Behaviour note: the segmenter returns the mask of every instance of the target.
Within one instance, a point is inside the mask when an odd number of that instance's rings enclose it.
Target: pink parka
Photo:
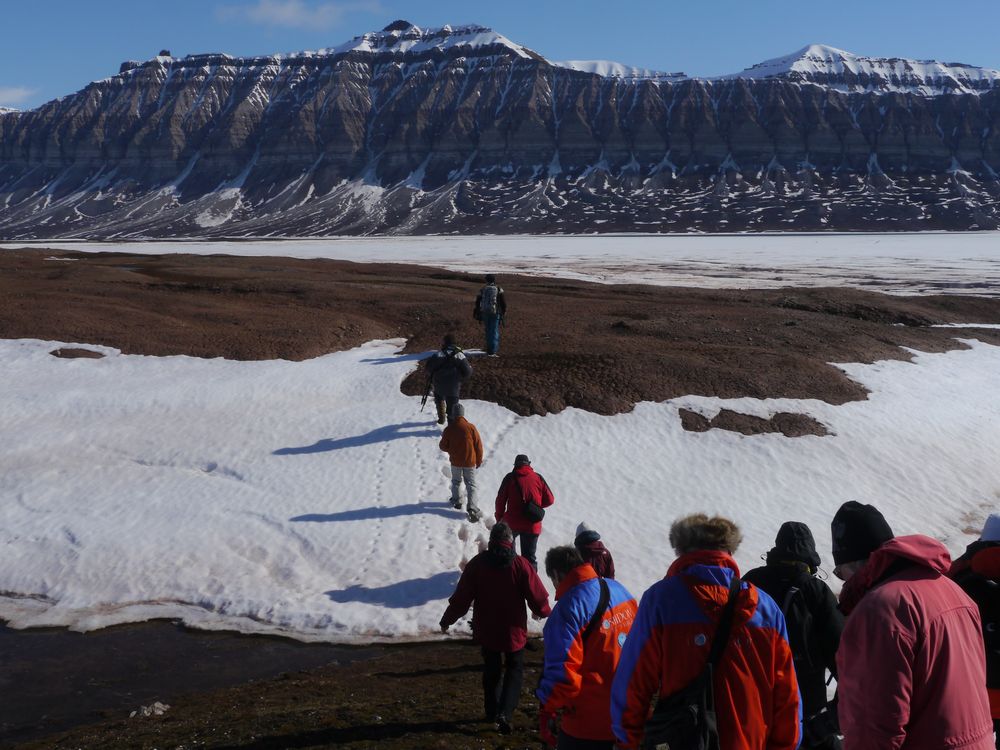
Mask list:
[[[837,655],[839,683],[839,715],[845,750],[995,750],[992,722],[986,689],[985,655],[977,606],[947,575],[951,559],[945,547],[930,537],[915,535],[894,538],[875,550],[864,567],[846,583],[841,593],[841,608],[848,615]]]

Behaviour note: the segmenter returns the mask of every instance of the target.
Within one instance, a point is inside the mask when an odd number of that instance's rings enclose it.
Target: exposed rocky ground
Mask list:
[[[537,702],[533,695],[541,668],[541,643],[534,640],[526,654],[522,699],[513,719],[514,733],[503,737],[483,718],[480,651],[468,641],[431,644],[405,644],[375,648],[375,655],[345,665],[337,663],[303,672],[288,672],[275,678],[207,692],[193,692],[175,687],[175,694],[163,697],[169,707],[162,715],[129,717],[128,710],[108,711],[106,721],[16,745],[25,750],[135,748],[212,748],[216,750],[283,750],[287,748],[337,748],[395,750],[484,750],[538,747]]]
[[[950,330],[929,325],[953,322],[1000,323],[1000,299],[955,296],[899,297],[846,289],[713,290],[603,285],[569,280],[512,276],[501,278],[510,302],[499,358],[475,358],[475,374],[465,390],[466,397],[496,402],[522,415],[557,412],[570,405],[605,415],[630,410],[637,401],[660,401],[683,395],[818,398],[835,404],[867,397],[864,389],[830,363],[909,357],[903,347],[935,352],[962,346],[956,335],[1000,343],[1000,331],[987,329]],[[481,279],[425,267],[359,264],[339,261],[217,256],[90,254],[32,249],[0,253],[0,337],[53,339],[75,345],[104,344],[135,354],[299,360],[349,348],[373,339],[404,338],[408,352],[436,349],[444,332],[454,331],[466,349],[482,347],[482,331],[470,314]],[[769,426],[719,415],[716,426],[752,433],[770,429],[803,435],[818,428],[792,420]],[[418,369],[401,384],[405,394],[422,395],[426,379]],[[690,420],[689,428],[702,429],[706,426]]]
[[[606,75],[553,62],[488,29],[468,26],[425,31],[402,21],[327,51],[249,58],[212,54],[125,62],[119,73],[31,111],[0,113],[0,238],[90,237],[271,236],[390,233],[709,232],[755,230],[864,230],[995,229],[1000,227],[1000,91],[997,73],[964,65],[853,57],[818,45],[729,77],[709,80],[639,70]]]

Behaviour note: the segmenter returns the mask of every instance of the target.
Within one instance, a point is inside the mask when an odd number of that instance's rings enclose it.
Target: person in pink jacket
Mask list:
[[[978,608],[946,574],[950,566],[950,554],[940,542],[923,535],[895,537],[881,513],[875,507],[851,501],[840,507],[832,522],[834,573],[845,581],[839,604],[847,617],[837,654],[839,714],[844,750],[994,750],[993,728],[986,688],[985,655]]]

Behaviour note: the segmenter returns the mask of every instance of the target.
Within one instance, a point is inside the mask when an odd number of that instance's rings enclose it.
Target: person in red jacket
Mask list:
[[[990,514],[979,540],[969,545],[964,554],[953,563],[949,575],[972,599],[979,609],[986,650],[987,680],[987,690],[998,748],[1000,748],[1000,514]]]
[[[520,552],[537,571],[536,551],[538,538],[542,529],[542,521],[534,521],[525,514],[525,503],[534,503],[544,509],[552,505],[554,501],[553,493],[542,476],[534,471],[527,455],[518,454],[515,459],[513,471],[506,475],[500,486],[496,499],[495,512],[495,520],[507,523],[520,540]]]
[[[550,548],[545,559],[545,568],[556,589],[556,604],[544,630],[545,653],[543,671],[536,694],[540,701],[540,729],[543,741],[562,750],[611,750],[614,742],[610,716],[611,683],[625,642],[637,609],[636,599],[620,584],[600,577],[574,546]],[[557,739],[552,728],[557,714],[562,714]],[[602,587],[607,589],[606,599],[602,600]]]
[[[514,554],[513,532],[506,523],[497,523],[491,531],[488,548],[474,557],[465,567],[439,625],[443,633],[473,606],[472,628],[473,638],[481,647],[484,664],[483,678],[484,706],[487,721],[495,721],[499,732],[507,735],[512,731],[511,718],[519,699],[523,678],[523,651],[527,641],[526,602],[535,617],[544,618],[550,614],[548,594],[536,572],[525,559]]]
[[[615,570],[613,558],[610,552],[602,542],[600,534],[588,526],[585,522],[581,522],[577,527],[574,545],[579,552],[584,561],[591,565],[600,577],[615,579]]]
[[[847,618],[837,654],[839,714],[844,750],[994,750],[993,726],[987,697],[984,649],[977,606],[946,574],[950,565],[950,556],[942,543],[923,535],[895,537],[881,513],[873,506],[850,501],[839,509],[832,522],[834,573],[844,581],[839,603]]]
[[[613,730],[621,747],[633,750],[640,748],[654,695],[669,696],[688,686],[704,669],[733,578],[741,576],[732,555],[742,539],[739,528],[729,519],[696,514],[677,520],[670,529],[670,542],[678,556],[662,579],[644,593],[622,653],[612,686],[611,713]],[[766,593],[747,582],[742,582],[736,599],[730,635],[714,672],[713,687],[720,750],[795,750],[800,744],[802,719],[798,687],[783,614],[777,604]]]
[[[481,438],[475,425],[466,420],[464,407],[460,402],[452,407],[450,422],[443,432],[439,445],[440,449],[448,453],[451,466],[451,501],[454,508],[461,509],[460,488],[463,480],[466,486],[467,504],[467,514],[470,521],[474,523],[480,520],[482,514],[476,502],[476,470],[482,466],[484,452]]]

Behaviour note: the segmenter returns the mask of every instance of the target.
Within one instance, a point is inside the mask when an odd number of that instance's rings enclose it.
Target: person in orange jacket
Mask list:
[[[536,694],[540,701],[540,730],[543,741],[562,750],[611,750],[614,743],[610,712],[611,684],[625,642],[637,610],[636,599],[618,582],[600,577],[592,566],[584,561],[578,549],[572,546],[550,548],[545,559],[545,568],[555,587],[556,604],[544,628],[544,666]],[[557,713],[562,716],[557,737],[552,729]]]
[[[635,750],[641,746],[654,695],[669,696],[688,686],[705,667],[733,579],[741,576],[733,556],[742,538],[739,528],[729,519],[696,514],[677,520],[670,529],[670,544],[678,555],[663,578],[644,593],[613,680],[611,708],[612,726],[621,748]],[[729,638],[715,670],[713,682],[720,750],[796,750],[800,744],[802,719],[799,692],[783,613],[771,597],[746,581],[740,583]]]
[[[448,453],[451,466],[451,504],[459,510],[462,506],[460,494],[461,483],[465,483],[467,499],[466,509],[469,520],[474,523],[480,520],[482,514],[476,502],[476,470],[481,467],[484,454],[482,441],[475,425],[466,420],[464,406],[459,403],[452,407],[450,422],[443,432],[439,445],[440,449]]]

